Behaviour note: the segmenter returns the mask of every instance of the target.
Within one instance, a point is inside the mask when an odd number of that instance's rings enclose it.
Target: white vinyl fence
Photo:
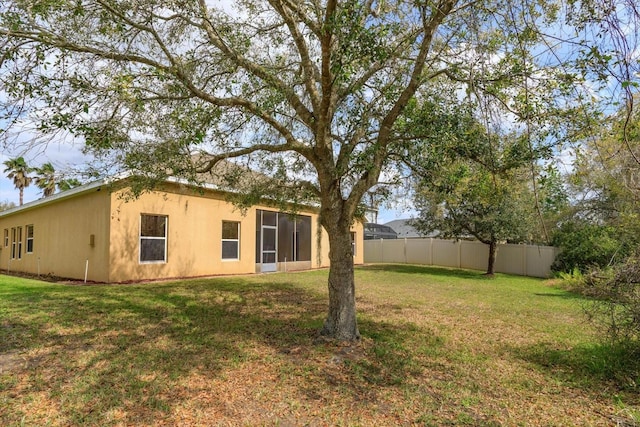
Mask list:
[[[453,240],[445,240],[430,238],[423,239],[371,240],[364,240],[364,263],[401,263],[420,264],[480,270],[486,270],[488,258],[488,246],[477,241]],[[536,277],[549,277],[551,273],[550,268],[559,250],[554,247],[518,244],[499,244],[497,252],[495,270],[497,272]]]

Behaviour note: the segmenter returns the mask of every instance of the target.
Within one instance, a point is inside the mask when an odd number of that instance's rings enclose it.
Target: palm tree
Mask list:
[[[7,177],[13,180],[14,185],[19,191],[19,206],[23,205],[23,197],[24,189],[29,186],[33,179],[27,175],[34,170],[27,165],[23,157],[18,157],[16,158],[7,160],[3,163],[5,166],[4,173],[8,172]]]
[[[44,197],[51,196],[55,191],[56,187],[56,183],[55,170],[53,166],[49,161],[40,167],[34,169],[38,176],[35,178],[35,182],[38,187],[43,190]]]

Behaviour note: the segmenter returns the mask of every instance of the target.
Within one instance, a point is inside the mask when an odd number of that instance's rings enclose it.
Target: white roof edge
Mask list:
[[[166,182],[183,185],[195,187],[199,187],[211,190],[215,190],[223,192],[231,192],[230,190],[226,190],[215,184],[203,182],[204,183],[193,183],[188,181],[187,179],[170,176],[165,179]]]
[[[0,217],[6,216],[23,211],[69,198],[87,192],[94,190],[120,179],[121,178],[108,178],[89,183],[60,192],[48,197],[44,197],[4,211],[0,212]]]
[[[132,175],[129,173],[125,172],[94,181],[60,192],[48,197],[44,197],[4,211],[0,211],[0,217],[10,215],[21,211],[26,210],[69,198],[87,192],[94,190],[101,187],[122,180]]]

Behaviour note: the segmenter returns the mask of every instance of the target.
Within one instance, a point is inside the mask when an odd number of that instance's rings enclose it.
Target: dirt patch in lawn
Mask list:
[[[22,355],[17,351],[12,351],[4,353],[0,353],[0,374],[16,371],[25,366],[26,361]]]

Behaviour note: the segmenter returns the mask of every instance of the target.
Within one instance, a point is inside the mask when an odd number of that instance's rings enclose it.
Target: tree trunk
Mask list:
[[[486,275],[488,275],[493,276],[495,271],[495,263],[497,252],[497,242],[494,240],[492,240],[488,243],[489,247],[489,254],[487,270]]]
[[[350,227],[350,222],[342,218],[328,224],[325,217],[325,228],[329,236],[329,256],[330,264],[328,284],[329,300],[328,314],[321,332],[322,336],[342,341],[356,341],[360,339],[356,316],[355,296],[354,266],[351,242]]]

